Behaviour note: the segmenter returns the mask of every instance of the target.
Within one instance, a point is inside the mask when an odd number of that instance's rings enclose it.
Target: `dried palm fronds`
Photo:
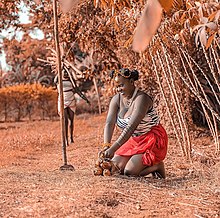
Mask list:
[[[184,140],[186,146],[186,150],[187,158],[190,159],[191,153],[191,144],[189,135],[188,130],[185,119],[183,115],[183,112],[180,106],[180,101],[177,92],[177,87],[174,81],[174,75],[173,75],[171,67],[172,65],[169,60],[167,53],[167,50],[166,50],[164,45],[161,40],[160,41],[162,48],[163,53],[165,58],[165,62],[167,66],[169,74],[166,77],[166,73],[165,76],[165,77],[168,83],[168,85],[172,94],[172,96],[176,110],[179,121],[180,126],[183,140]],[[167,79],[168,76],[171,79]],[[163,72],[165,73],[165,71]]]
[[[180,134],[178,130],[176,125],[175,124],[174,117],[172,115],[171,111],[172,111],[171,107],[170,102],[167,97],[166,95],[162,84],[161,81],[158,71],[157,66],[156,64],[151,50],[149,50],[150,56],[152,60],[155,74],[156,74],[156,76],[159,86],[161,92],[164,100],[165,102],[166,108],[168,112],[169,117],[174,131],[176,137],[179,145],[180,145],[181,148],[183,153],[183,156],[186,156],[186,151],[184,146],[180,138]]]

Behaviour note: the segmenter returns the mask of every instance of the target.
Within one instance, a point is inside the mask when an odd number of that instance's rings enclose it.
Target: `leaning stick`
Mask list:
[[[216,153],[220,152],[219,151],[219,144],[217,128],[215,124],[216,122],[216,118],[213,113],[213,111],[211,111],[212,116],[214,124],[212,124],[212,122],[205,108],[205,103],[201,101],[200,97],[199,100],[203,109],[208,125],[213,138],[214,138],[216,146]],[[184,69],[187,75],[193,89],[196,90],[195,86],[193,85],[191,80],[186,70],[184,62],[182,59],[181,54],[180,56],[181,60],[184,67]],[[196,75],[194,75],[194,72],[191,67],[192,74],[193,73],[195,80],[196,83],[197,81],[197,85],[201,86],[197,79]],[[197,96],[199,97],[200,95],[197,87]],[[189,61],[185,55],[185,57],[188,63]],[[209,102],[206,103],[211,107],[209,104]],[[179,53],[181,52],[178,49]],[[201,87],[199,88],[203,89]],[[209,101],[207,99],[205,100]],[[206,96],[204,97],[207,98]]]
[[[187,141],[186,146],[187,146],[186,148],[187,154],[189,159],[191,159],[191,143],[188,131],[188,128],[186,124],[185,120],[183,116],[183,113],[181,109],[180,104],[178,97],[178,95],[176,91],[176,85],[175,85],[173,76],[171,71],[170,64],[169,59],[168,61],[168,56],[166,55],[167,51],[166,51],[164,46],[162,42],[160,41],[164,54],[168,69],[169,75],[170,75],[171,85],[171,90],[172,88],[173,93],[171,92],[175,100],[174,100],[177,107],[176,109],[178,114],[179,114],[180,122],[182,121],[181,127],[183,123],[183,130],[185,130],[185,134],[183,131],[182,134],[184,138],[185,136]],[[170,87],[170,84],[168,84],[169,85]]]
[[[201,68],[196,62],[188,53],[189,52],[186,52],[181,49],[181,50],[185,57],[186,57],[186,54],[189,58],[201,72],[205,78],[209,85],[219,105],[220,105],[220,101],[213,86],[205,73]],[[220,86],[219,88],[218,82],[215,76],[213,75],[214,78],[217,86],[219,89],[220,92]],[[211,66],[209,62],[210,72],[211,70],[212,74],[214,74],[214,72],[212,72]],[[208,62],[208,58],[207,60],[206,58],[207,64]],[[207,56],[205,57],[207,58]]]
[[[196,75],[193,74],[195,83],[197,84],[194,85],[188,73],[185,65],[185,61],[183,59],[179,49],[178,50],[182,64],[185,72],[190,83],[192,88],[197,92],[197,97],[199,94],[200,96],[198,87],[195,86],[198,86],[198,82],[195,78],[197,78]],[[209,128],[213,136],[213,138],[215,138],[214,129],[210,118],[204,106],[204,102],[203,102],[199,99],[200,102],[204,112]],[[184,56],[186,60],[186,61],[190,67],[190,68],[192,72],[192,69],[190,65],[189,61],[186,56]]]
[[[212,44],[211,47],[211,51],[213,55],[215,64],[216,64],[217,70],[218,75],[220,76],[220,66],[219,65],[220,61],[218,57],[216,57],[216,54],[215,49],[214,51]]]
[[[157,52],[156,51],[157,55],[157,56],[160,63],[161,68],[165,78],[170,91],[174,106],[178,120],[179,126],[181,130],[180,133],[181,131],[182,138],[184,143],[183,146],[184,147],[187,159],[190,159],[187,147],[187,143],[186,138],[184,133],[185,133],[183,128],[182,121],[180,117],[180,113],[178,109],[176,99],[174,95],[173,90],[170,84],[170,82],[167,76],[162,60],[158,51]]]
[[[156,64],[153,56],[151,50],[149,50],[150,55],[153,63],[154,69],[158,82],[160,89],[168,111],[168,115],[169,115],[172,126],[173,126],[174,132],[176,136],[178,142],[182,150],[183,154],[183,156],[186,156],[186,152],[180,139],[179,134],[176,127],[174,123],[173,117],[171,113],[169,105],[166,97],[164,91],[163,87],[161,83],[159,74],[158,73]]]
[[[205,54],[206,62],[207,62],[209,67],[214,79],[219,91],[220,91],[220,87],[218,79],[215,74],[213,67],[209,59],[206,51],[203,45],[202,45],[204,56]],[[214,93],[215,95],[215,91],[213,91]]]
[[[197,98],[201,100],[201,101],[213,114],[220,122],[220,117],[218,113],[211,107],[203,88],[201,85],[201,84],[198,79],[194,72],[194,71],[189,63],[189,66],[193,75],[195,79],[195,80],[199,86],[204,96],[204,98],[202,98],[202,96],[191,87],[186,80],[187,79],[184,79],[179,71],[177,69],[177,72],[182,79],[184,83],[185,83],[195,96],[197,96]],[[188,60],[187,57],[186,58],[184,51],[183,53],[184,57],[185,57],[187,61]],[[205,97],[205,101],[204,99]],[[179,51],[179,48],[178,49]]]
[[[55,41],[56,51],[57,57],[56,55],[57,60],[58,78],[59,85],[60,109],[60,114],[61,132],[61,136],[63,152],[63,157],[64,165],[67,165],[67,161],[66,146],[65,128],[64,117],[64,105],[63,86],[62,80],[61,63],[61,59],[59,42],[58,29],[58,25],[57,8],[57,4],[56,0],[53,0],[53,4],[54,22],[54,29]]]

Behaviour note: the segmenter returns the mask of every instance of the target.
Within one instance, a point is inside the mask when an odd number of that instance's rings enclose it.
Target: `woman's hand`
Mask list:
[[[114,155],[115,151],[116,150],[112,147],[109,148],[104,151],[104,156],[107,158],[112,158]]]

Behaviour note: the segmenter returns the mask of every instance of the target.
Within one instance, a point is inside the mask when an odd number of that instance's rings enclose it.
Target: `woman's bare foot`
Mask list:
[[[163,161],[161,162],[158,164],[157,163],[157,167],[158,169],[156,171],[152,172],[153,176],[156,178],[161,178],[165,179],[166,175],[165,173],[165,169]]]
[[[165,170],[163,161],[161,161],[161,162],[152,166],[148,167],[146,167],[142,172],[141,170],[140,176],[146,176],[151,173],[152,173],[154,177],[164,178],[164,180],[166,176],[165,174]]]

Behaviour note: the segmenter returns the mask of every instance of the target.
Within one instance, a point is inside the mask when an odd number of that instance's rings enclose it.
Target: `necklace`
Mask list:
[[[129,100],[125,101],[124,106],[125,104],[125,108],[129,108],[131,106],[135,96],[136,96],[137,92],[138,92],[138,88],[135,88],[134,92],[132,96]]]

